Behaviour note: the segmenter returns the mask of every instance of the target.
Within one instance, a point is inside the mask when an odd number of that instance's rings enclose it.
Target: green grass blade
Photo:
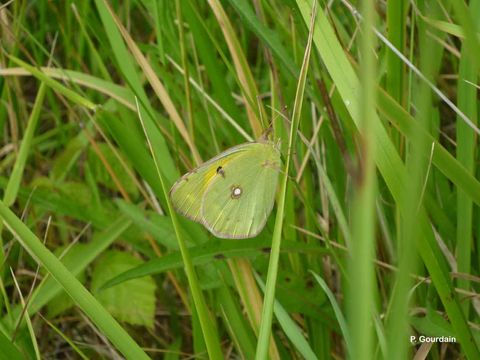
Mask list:
[[[326,282],[317,274],[312,271],[314,277],[321,287],[327,296],[333,309],[341,330],[342,332],[343,338],[347,346],[347,350],[352,348],[352,342],[348,326],[346,320],[334,295],[331,291]]]
[[[0,350],[1,348],[0,356],[0,360],[25,360],[25,358],[21,353],[4,333],[0,331]]]
[[[229,0],[230,3],[242,17],[245,24],[251,28],[263,41],[272,51],[287,67],[292,74],[298,74],[298,68],[292,60],[292,58],[286,51],[275,32],[264,25],[259,20],[251,7],[250,3],[244,0]]]
[[[377,189],[376,171],[375,162],[376,158],[375,127],[379,119],[376,115],[376,61],[372,50],[375,46],[374,35],[372,28],[375,18],[372,0],[363,0],[362,5],[363,20],[361,24],[361,38],[360,45],[361,59],[360,70],[361,78],[359,99],[358,120],[360,152],[358,156],[357,173],[354,178],[351,220],[351,257],[349,263],[349,280],[347,292],[347,311],[351,340],[349,351],[351,357],[355,359],[371,359],[375,345],[374,332],[372,321],[374,317],[376,292],[374,266],[370,259],[375,258],[375,208]]]
[[[96,0],[95,3],[98,10],[114,56],[118,69],[125,79],[132,91],[138,99],[142,110],[145,115],[145,125],[149,133],[158,157],[162,159],[162,164],[164,168],[166,177],[168,181],[173,183],[178,174],[169,151],[163,135],[158,132],[156,122],[159,120],[155,117],[155,113],[150,103],[147,95],[143,87],[140,75],[137,71],[132,58],[126,47],[122,37],[118,29],[106,3],[104,0]]]
[[[22,181],[23,174],[25,166],[32,144],[34,133],[38,123],[39,117],[42,107],[46,88],[45,83],[42,83],[39,88],[33,109],[29,119],[27,127],[23,138],[20,147],[17,158],[4,193],[4,197],[3,200],[6,206],[11,206],[14,202],[17,196],[18,190]]]
[[[20,66],[54,90],[56,91],[78,105],[86,107],[87,109],[94,110],[97,108],[97,105],[92,102],[84,97],[80,95],[76,92],[66,87],[53,79],[44,73],[39,69],[27,63],[12,55],[9,55],[10,60],[19,66]]]
[[[264,249],[269,247],[269,242],[261,242],[257,239],[245,239],[239,244],[231,243],[218,240],[211,240],[206,244],[189,248],[193,264],[196,266],[207,264],[218,260],[238,258],[253,258],[260,255]],[[159,258],[154,258],[137,267],[131,269],[109,280],[103,287],[107,288],[128,280],[144,276],[163,273],[163,272],[181,268],[183,264],[180,252],[172,252]],[[292,253],[329,254],[328,250],[316,244],[304,244],[285,240],[282,244],[282,251],[288,253]]]
[[[275,300],[274,305],[274,313],[281,327],[293,345],[303,357],[308,360],[317,360],[317,357],[303,335],[301,330],[298,326],[289,315],[288,313],[279,301]],[[256,279],[262,289],[265,290],[265,285],[259,276],[257,274]]]

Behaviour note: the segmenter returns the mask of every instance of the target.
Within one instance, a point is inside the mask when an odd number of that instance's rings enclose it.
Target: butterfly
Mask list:
[[[172,203],[175,210],[186,217],[203,225],[215,236],[221,238],[241,239],[254,237],[262,231],[273,208],[281,163],[279,145],[267,140],[260,140],[235,146],[223,152],[182,176],[172,187],[169,194]]]

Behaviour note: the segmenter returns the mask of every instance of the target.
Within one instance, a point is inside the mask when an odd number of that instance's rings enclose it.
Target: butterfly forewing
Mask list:
[[[192,220],[203,223],[201,212],[201,206],[204,195],[207,188],[213,179],[222,174],[218,170],[222,168],[227,163],[231,161],[244,151],[247,144],[243,144],[229,149],[206,162],[181,177],[172,187],[170,191],[170,198],[174,208],[178,212]]]
[[[273,207],[280,165],[280,154],[272,142],[250,143],[247,149],[238,156],[222,166],[222,176],[218,176],[212,179],[206,190],[202,200],[201,212],[204,225],[217,237],[226,238],[246,238],[255,236],[262,230]]]

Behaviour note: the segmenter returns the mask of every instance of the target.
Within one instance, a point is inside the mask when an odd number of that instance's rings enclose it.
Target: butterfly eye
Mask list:
[[[235,186],[232,186],[232,190],[231,195],[232,199],[239,199],[242,194],[242,188],[237,185],[233,185]]]

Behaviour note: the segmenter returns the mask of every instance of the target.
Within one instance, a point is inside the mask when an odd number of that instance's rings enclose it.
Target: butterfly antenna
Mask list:
[[[284,120],[289,121],[290,121],[289,118],[285,115],[286,109],[287,111],[287,106],[285,105],[282,109],[281,111],[269,105],[265,105],[269,108],[274,112],[275,112],[276,116],[274,116],[273,115],[272,120],[270,123],[271,125],[275,119],[279,116],[283,118]]]
[[[270,139],[269,138],[273,131],[273,126],[274,122],[278,116],[281,116],[288,120],[288,118],[283,113],[269,105],[265,105],[276,113],[273,117],[272,115],[272,119],[269,123],[268,126],[264,131],[261,138],[266,141]],[[287,108],[285,105],[282,111],[285,112]]]

